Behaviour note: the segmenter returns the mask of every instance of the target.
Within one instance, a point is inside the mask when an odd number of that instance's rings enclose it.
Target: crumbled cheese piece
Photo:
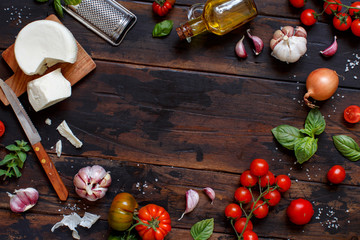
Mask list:
[[[80,226],[88,228],[92,228],[91,227],[100,217],[100,215],[90,214],[92,213],[85,212],[85,213],[79,224]]]
[[[58,140],[56,144],[56,149],[57,157],[60,157],[61,156],[62,148],[62,141],[60,140]]]
[[[51,119],[47,118],[45,121],[46,124],[50,126],[52,123]]]
[[[77,148],[79,148],[81,147],[83,143],[73,134],[71,130],[67,124],[65,120],[57,127],[58,132],[64,137],[73,145]]]

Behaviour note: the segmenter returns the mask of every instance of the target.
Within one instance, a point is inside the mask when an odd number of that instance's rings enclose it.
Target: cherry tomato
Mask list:
[[[349,15],[353,17],[360,17],[360,1],[356,1],[358,2],[353,2],[350,6],[351,8],[349,10]],[[354,9],[357,8],[359,9]]]
[[[135,227],[142,240],[163,240],[167,234],[171,231],[171,221],[169,213],[162,207],[154,204],[148,204],[140,209],[138,213],[139,222],[141,222],[144,224],[136,225]]]
[[[269,167],[268,163],[263,159],[254,159],[251,164],[250,166],[250,170],[251,174],[259,177],[262,176],[266,175],[268,173]]]
[[[281,195],[279,191],[275,189],[270,189],[270,192],[264,195],[263,198],[266,199],[269,206],[275,206],[279,203],[281,199]]]
[[[335,165],[328,171],[327,176],[328,180],[332,183],[337,184],[341,183],[344,180],[346,176],[345,169],[341,166],[339,165]]]
[[[267,204],[261,200],[259,200],[256,204],[252,203],[251,208],[252,209],[256,209],[253,212],[253,213],[255,217],[260,219],[264,218],[268,215],[269,209],[269,208],[268,204]]]
[[[260,180],[260,184],[262,188],[269,186],[267,185],[272,186],[275,182],[275,178],[272,172],[270,171],[268,171],[268,173],[261,177]]]
[[[225,215],[227,218],[231,218],[236,220],[241,217],[242,213],[242,211],[239,205],[234,203],[230,203],[225,209]]]
[[[344,31],[350,28],[351,26],[352,21],[350,16],[348,14],[344,13],[340,13],[336,15],[338,16],[334,16],[333,21],[333,26],[337,29],[341,31]]]
[[[252,231],[248,230],[244,232],[243,235],[243,240],[258,240],[258,237],[256,233]]]
[[[297,8],[301,8],[305,6],[305,0],[289,0],[290,4],[295,7]]]
[[[351,105],[345,109],[344,112],[344,118],[347,122],[352,123],[356,123],[360,121],[360,107],[355,105]]]
[[[168,14],[168,13],[172,8],[175,2],[175,0],[155,0],[153,3],[152,7],[154,12],[158,14],[160,16],[164,16]]]
[[[3,122],[1,120],[0,123],[0,137],[4,134],[5,130],[5,126]]]
[[[243,217],[239,219],[235,222],[234,226],[235,230],[239,233],[243,233],[242,232],[245,226],[247,218]],[[253,225],[251,221],[249,220],[245,231],[249,230],[253,230]]]
[[[275,182],[279,187],[278,191],[281,192],[285,192],[290,189],[291,185],[291,181],[289,177],[286,175],[280,175],[276,177]]]
[[[299,199],[293,200],[290,204],[287,209],[287,214],[291,222],[297,225],[303,225],[309,223],[314,213],[313,207],[311,203],[307,200],[300,198]]]
[[[255,186],[258,182],[258,177],[251,174],[250,170],[248,170],[244,171],[241,175],[240,180],[241,185],[243,185],[245,187],[251,187]]]
[[[360,37],[360,19],[356,19],[352,22],[351,26],[351,30],[354,35]]]
[[[331,3],[324,2],[323,9],[324,7],[325,13],[327,13],[329,15],[333,14],[333,12],[336,12],[337,13],[341,11],[342,7],[342,6],[335,3],[340,3],[341,5],[341,1],[339,0],[326,0]]]
[[[247,204],[248,203],[252,200],[252,196],[250,192],[247,188],[243,187],[239,187],[235,192],[234,196],[237,201],[241,203]]]
[[[314,14],[316,14],[315,10],[311,9],[307,9],[303,11],[300,16],[300,19],[303,24],[307,26],[310,26],[316,23],[317,20],[315,16],[317,16]]]

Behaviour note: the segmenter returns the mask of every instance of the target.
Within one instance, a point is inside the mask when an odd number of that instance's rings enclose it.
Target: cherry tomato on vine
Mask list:
[[[268,163],[263,159],[254,159],[251,163],[250,167],[250,171],[252,175],[260,177],[266,175],[268,173],[269,167]]]
[[[285,192],[290,189],[291,185],[291,181],[289,177],[286,175],[278,175],[275,180],[275,182],[279,187],[278,191],[281,192]]]
[[[172,8],[175,2],[175,0],[155,0],[153,3],[152,7],[154,12],[158,14],[160,16],[164,16],[168,14],[168,13]]]
[[[225,209],[225,215],[227,218],[231,218],[236,220],[241,217],[242,213],[242,211],[239,205],[234,203],[230,203]]]
[[[243,185],[245,187],[251,187],[255,186],[258,182],[258,177],[251,174],[250,170],[248,170],[244,171],[241,175],[240,180],[241,185]]]
[[[325,13],[327,13],[329,15],[333,14],[333,12],[336,12],[337,13],[341,11],[342,7],[342,6],[337,4],[337,3],[341,4],[341,1],[339,0],[326,0],[330,3],[324,2],[324,3],[323,7],[325,11]]]
[[[0,123],[0,137],[4,134],[5,130],[5,126],[3,122],[1,120]]]
[[[356,19],[352,22],[351,26],[351,30],[354,35],[360,37],[360,19]]]
[[[340,183],[345,179],[346,175],[345,170],[342,166],[338,165],[333,165],[335,166],[331,167],[327,174],[327,177],[330,182],[335,184],[339,184]]]
[[[313,207],[311,203],[307,200],[300,198],[299,199],[293,200],[290,204],[287,209],[287,214],[291,222],[297,225],[303,225],[309,223],[314,213]]]
[[[355,105],[351,105],[345,109],[344,112],[344,118],[347,122],[352,123],[356,123],[360,121],[360,107]]]
[[[243,240],[258,240],[258,237],[256,233],[252,231],[248,230],[244,232],[243,236]]]
[[[353,17],[360,17],[360,1],[356,1],[358,2],[353,2],[350,6],[349,11],[349,15]],[[359,9],[354,9],[357,8]]]
[[[279,203],[281,199],[281,195],[279,191],[275,189],[270,189],[270,192],[264,195],[263,198],[266,199],[269,206],[275,206]]]
[[[256,209],[253,212],[253,213],[255,217],[260,219],[264,218],[268,215],[269,209],[269,208],[268,204],[267,204],[261,200],[259,200],[256,204],[252,203],[251,208],[252,209]]]
[[[235,192],[234,196],[237,201],[241,203],[247,204],[248,203],[252,200],[252,196],[249,190],[245,187],[239,187]]]
[[[340,13],[336,15],[338,16],[334,16],[333,21],[333,26],[340,31],[344,31],[350,28],[351,26],[352,20],[350,16],[348,14],[344,13]]]
[[[316,14],[315,10],[311,9],[307,9],[303,11],[300,16],[300,19],[303,24],[307,26],[310,26],[316,23],[317,20],[315,16],[317,16],[314,14]]]
[[[235,222],[234,226],[235,230],[239,233],[243,233],[242,232],[245,226],[247,218],[243,217],[239,219]],[[252,220],[249,220],[245,231],[249,230],[253,230],[253,225],[251,221]]]
[[[295,7],[297,8],[301,8],[305,6],[305,0],[289,0],[290,4]]]
[[[262,188],[269,186],[267,185],[272,186],[275,182],[275,178],[272,172],[270,171],[268,171],[268,173],[261,177],[260,180],[260,184]]]

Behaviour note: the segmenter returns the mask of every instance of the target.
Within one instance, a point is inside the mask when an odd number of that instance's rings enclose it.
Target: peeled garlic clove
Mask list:
[[[337,42],[337,38],[338,37],[334,36],[334,40],[332,44],[327,48],[324,50],[319,52],[324,56],[329,57],[334,55],[337,51],[338,46]]]
[[[178,220],[179,222],[182,219],[185,214],[189,213],[194,210],[194,209],[197,205],[199,201],[199,196],[197,192],[191,189],[186,192],[186,208],[184,212]]]
[[[27,189],[23,189],[15,190],[14,193],[16,194],[7,193],[10,198],[10,207],[13,212],[18,212],[18,213],[27,211],[28,210],[34,206],[37,202],[39,197],[39,194],[37,190],[33,188],[25,188]]]
[[[245,36],[243,36],[238,42],[235,47],[235,51],[238,57],[242,58],[246,58],[247,56],[247,55],[243,42]]]
[[[212,201],[211,202],[212,205],[215,198],[215,193],[213,189],[209,187],[204,188],[203,190]]]
[[[255,49],[254,50],[255,55],[259,55],[261,52],[264,46],[263,42],[259,37],[251,35],[250,32],[250,28],[249,30],[248,28],[247,33],[249,37],[250,38],[251,38],[254,44]]]

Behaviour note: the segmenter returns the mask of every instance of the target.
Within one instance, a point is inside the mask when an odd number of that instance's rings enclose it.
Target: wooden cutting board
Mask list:
[[[66,63],[59,63],[48,69],[45,74],[54,70],[60,67],[62,73],[67,80],[73,85],[80,80],[94,69],[97,67],[95,63],[78,42],[77,41],[78,51],[77,56],[77,60],[74,64]],[[3,52],[2,56],[5,61],[10,67],[13,70],[14,74],[9,78],[5,81],[14,91],[18,97],[24,93],[27,89],[27,83],[32,80],[41,77],[40,75],[29,76],[23,73],[16,61],[14,51],[14,44],[13,44]],[[6,98],[2,91],[0,91],[0,98],[2,102],[6,105],[10,104],[9,103]],[[51,15],[46,18],[46,20],[58,21],[57,22],[61,23],[59,19],[55,15]]]

